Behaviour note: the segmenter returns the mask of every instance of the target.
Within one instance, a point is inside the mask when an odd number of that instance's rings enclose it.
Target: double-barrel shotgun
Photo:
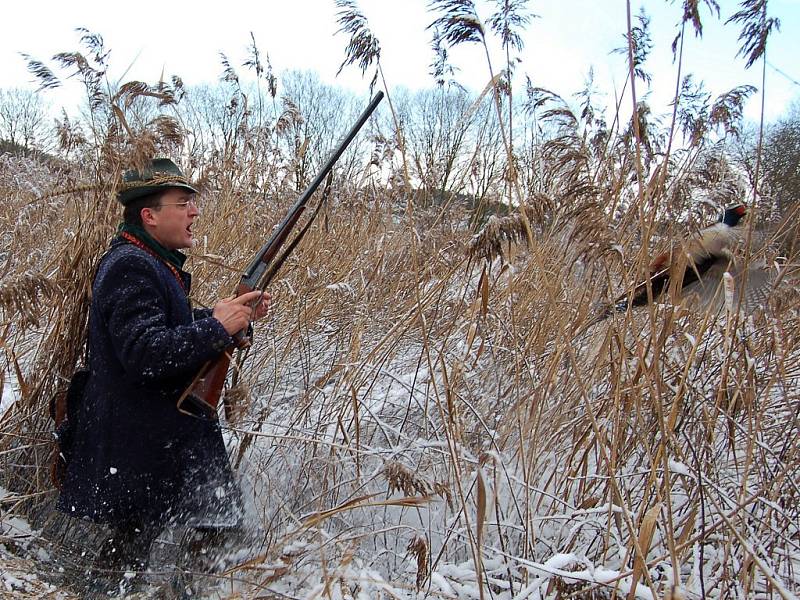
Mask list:
[[[279,253],[303,213],[310,198],[328,174],[383,98],[383,92],[378,92],[373,98],[356,123],[343,139],[315,178],[300,196],[263,246],[258,251],[242,275],[235,292],[237,296],[256,290],[264,290],[308,230],[319,210],[322,201],[290,243]],[[251,342],[246,330],[242,330],[233,335],[233,342],[217,359],[206,363],[180,397],[177,404],[179,410],[190,414],[210,417],[215,416],[226,379],[233,350],[247,348]]]

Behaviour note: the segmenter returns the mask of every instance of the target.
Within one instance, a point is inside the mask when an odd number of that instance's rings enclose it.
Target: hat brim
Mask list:
[[[146,196],[172,188],[177,188],[185,190],[195,194],[200,194],[197,190],[190,185],[177,182],[172,183],[167,183],[156,185],[148,185],[140,186],[119,192],[116,199],[124,206],[126,206],[133,201]]]

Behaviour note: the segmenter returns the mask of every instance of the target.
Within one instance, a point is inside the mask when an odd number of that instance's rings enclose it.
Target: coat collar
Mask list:
[[[126,223],[121,223],[117,230],[117,234],[126,233],[136,238],[166,262],[172,265],[182,272],[187,256],[176,250],[169,250],[162,245],[146,232],[143,227]]]

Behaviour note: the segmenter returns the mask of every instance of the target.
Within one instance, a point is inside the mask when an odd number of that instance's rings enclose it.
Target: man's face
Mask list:
[[[193,238],[192,230],[193,222],[199,214],[198,208],[194,201],[194,194],[181,188],[171,188],[162,196],[160,207],[152,209],[142,209],[142,221],[148,233],[166,248],[170,250],[177,250],[191,247]]]

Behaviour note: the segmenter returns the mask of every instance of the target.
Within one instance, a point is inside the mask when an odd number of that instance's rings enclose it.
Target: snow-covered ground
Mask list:
[[[3,378],[2,383],[2,394],[0,397],[0,414],[1,414],[12,405],[19,395],[19,390],[15,386],[15,381]]]
[[[781,428],[792,436],[800,395],[797,368],[784,366],[783,377],[775,377],[775,362],[759,350],[757,329],[744,327],[734,368],[753,369],[755,386],[738,390],[760,406],[757,414],[743,406],[710,418],[718,388],[716,370],[728,360],[736,338],[727,338],[724,323],[697,334],[691,322],[677,321],[662,359],[664,373],[680,373],[690,365],[689,376],[670,382],[664,408],[680,416],[672,445],[661,445],[655,408],[613,403],[614,384],[601,373],[584,381],[586,400],[573,395],[578,384],[567,368],[551,389],[541,373],[559,362],[550,343],[525,366],[525,376],[539,383],[525,396],[504,396],[506,349],[479,333],[469,342],[470,327],[461,325],[451,341],[432,349],[410,334],[382,346],[380,336],[365,333],[359,344],[375,352],[354,356],[341,327],[321,320],[300,345],[308,350],[287,356],[277,351],[289,337],[279,324],[264,333],[254,351],[251,409],[241,421],[227,425],[225,435],[248,501],[248,528],[261,533],[250,547],[232,547],[225,560],[226,576],[204,592],[206,598],[257,597],[258,592],[286,598],[431,598],[516,600],[560,597],[590,591],[600,597],[633,593],[633,598],[790,597],[800,591],[800,529],[796,520],[797,466],[789,459],[797,441],[779,446]],[[3,580],[7,589],[32,590],[43,582],[22,576],[21,565],[34,565],[48,544],[21,519],[5,516],[3,536],[19,538],[2,552],[14,567]],[[596,350],[579,347],[577,357],[584,373],[591,373]],[[725,574],[736,565],[753,573],[747,588]],[[618,363],[636,373],[638,357]],[[767,473],[783,484],[777,496]],[[34,569],[53,569],[53,563],[42,559]],[[758,437],[746,433],[757,425]],[[688,358],[703,353],[703,362]],[[646,566],[634,553],[646,555]]]
[[[32,598],[48,598],[63,600],[74,598],[73,594],[41,578],[43,565],[50,563],[51,558],[45,547],[46,543],[39,538],[39,533],[33,530],[26,520],[7,512],[17,502],[15,495],[0,487],[0,597],[5,598],[27,597]]]

